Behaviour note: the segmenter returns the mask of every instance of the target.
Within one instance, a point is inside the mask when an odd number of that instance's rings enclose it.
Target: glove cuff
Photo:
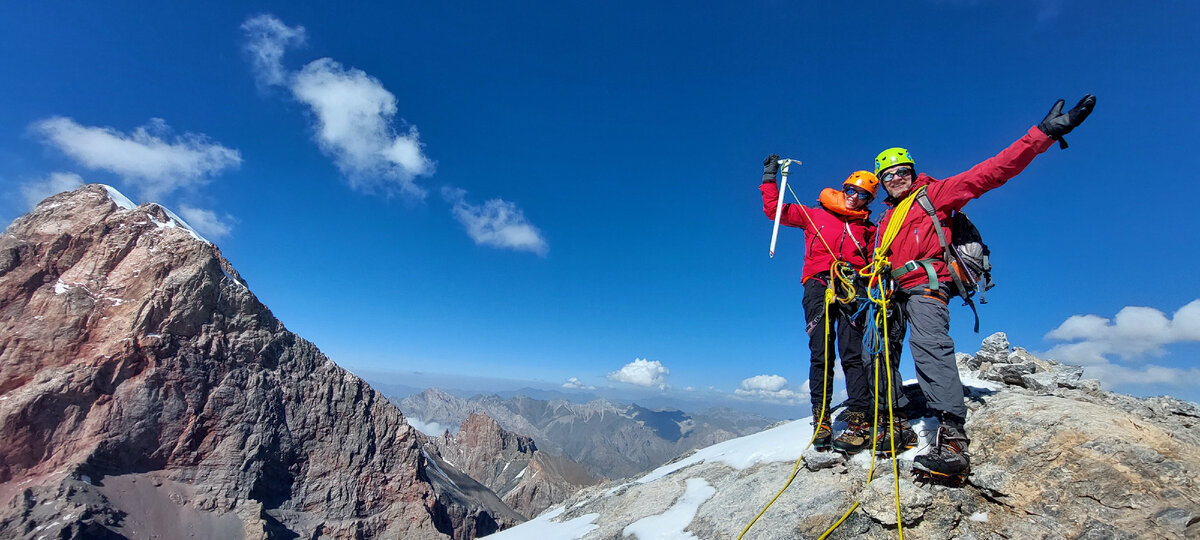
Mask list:
[[[772,183],[776,182],[777,174],[775,173],[764,173],[762,179],[763,183],[771,182]]]

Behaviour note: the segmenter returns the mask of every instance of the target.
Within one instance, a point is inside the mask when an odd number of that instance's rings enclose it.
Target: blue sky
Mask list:
[[[804,161],[791,180],[806,203],[891,145],[910,148],[920,170],[941,179],[997,153],[1039,121],[1055,100],[1097,94],[1096,113],[1069,138],[1070,150],[1051,149],[1009,184],[966,206],[991,245],[998,284],[981,310],[982,333],[972,334],[969,309],[954,308],[952,333],[960,352],[974,352],[988,333],[1006,330],[1013,344],[1081,364],[1116,390],[1197,399],[1200,290],[1191,274],[1200,262],[1186,170],[1200,144],[1195,45],[1188,45],[1200,7],[1192,2],[932,1],[835,5],[613,2],[535,3],[362,2],[338,6],[283,2],[158,5],[69,2],[12,3],[0,23],[0,78],[0,186],[5,224],[42,197],[81,182],[108,182],[137,202],[161,201],[218,244],[260,298],[287,325],[349,369],[456,374],[607,388],[721,401],[741,389],[743,399],[795,400],[808,370],[800,300],[801,233],[785,229],[776,258],[766,257],[772,224],[763,216],[757,188],[762,157],[772,152]]]

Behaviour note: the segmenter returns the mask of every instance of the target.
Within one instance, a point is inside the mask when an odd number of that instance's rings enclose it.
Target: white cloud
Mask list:
[[[227,236],[231,233],[235,219],[231,215],[217,216],[214,211],[196,208],[186,205],[180,205],[180,212],[185,221],[198,232],[209,238],[222,238]]]
[[[274,17],[265,14],[253,17],[245,21],[241,27],[247,38],[245,49],[250,56],[258,82],[263,85],[280,85],[284,83],[286,76],[281,60],[288,47],[302,45],[306,39],[305,29],[301,26],[289,27]]]
[[[1092,314],[1072,316],[1046,335],[1046,339],[1074,342],[1057,344],[1041,356],[1067,363],[1084,366],[1088,376],[1098,378],[1108,386],[1127,384],[1161,384],[1176,385],[1191,384],[1200,374],[1200,370],[1171,368],[1157,365],[1139,365],[1165,354],[1164,346],[1173,343],[1200,341],[1200,298],[1180,307],[1170,319],[1162,312],[1151,307],[1129,306],[1121,309],[1111,320]],[[1135,366],[1122,364],[1140,364]]]
[[[637,359],[627,364],[618,371],[607,374],[607,378],[614,381],[647,387],[656,386],[661,389],[666,389],[664,377],[669,374],[669,370],[658,361],[650,361],[643,359]]]
[[[415,418],[406,416],[405,419],[412,427],[425,434],[434,437],[441,437],[448,429],[436,422],[424,422]]]
[[[309,106],[316,118],[317,142],[321,149],[332,157],[353,188],[366,192],[397,192],[416,197],[423,197],[426,191],[415,183],[414,177],[433,173],[433,163],[423,155],[416,126],[410,126],[404,133],[398,133],[392,126],[397,110],[396,98],[376,79],[358,69],[346,68],[332,59],[324,58],[311,62],[292,77],[291,90],[297,99]]]
[[[735,395],[751,398],[792,403],[797,401],[802,395],[786,387],[788,382],[786,378],[778,375],[770,375],[762,374],[742,380],[739,388],[734,391]]]
[[[442,191],[444,197],[452,206],[451,213],[466,229],[469,236],[476,244],[522,251],[528,251],[544,256],[548,250],[548,245],[542,236],[540,230],[528,222],[520,208],[513,203],[498,199],[487,200],[483,205],[473,205],[465,201],[466,190],[445,187]]]
[[[570,389],[593,390],[597,387],[588,385],[579,380],[577,377],[569,377],[562,387]]]
[[[126,134],[112,128],[84,126],[67,117],[52,117],[34,123],[31,129],[43,137],[45,143],[58,149],[85,167],[112,172],[138,188],[144,200],[154,200],[173,191],[202,184],[210,177],[227,169],[239,167],[241,160],[239,152],[213,142],[204,135],[188,133],[165,140],[172,132],[163,119],[154,118],[146,125]]]
[[[369,193],[400,194],[422,199],[427,192],[415,183],[415,177],[433,173],[434,165],[423,153],[416,126],[396,129],[397,99],[380,81],[361,70],[347,67],[328,57],[314,60],[295,73],[286,71],[280,60],[288,47],[303,44],[305,37],[304,27],[290,27],[270,15],[260,15],[244,21],[242,28],[256,76],[261,84],[286,86],[296,100],[308,106],[314,116],[316,142],[323,152],[330,156],[354,189]]]
[[[33,207],[46,198],[61,192],[71,190],[85,183],[83,178],[76,173],[64,172],[55,172],[42,179],[28,182],[21,184],[20,189],[22,195],[29,207]]]

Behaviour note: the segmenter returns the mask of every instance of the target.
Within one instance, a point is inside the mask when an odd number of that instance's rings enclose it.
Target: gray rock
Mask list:
[[[1058,388],[1057,380],[1057,374],[1050,372],[1042,372],[1038,373],[1021,375],[1021,386],[1037,392],[1048,393]]]
[[[819,452],[809,447],[803,454],[803,461],[806,468],[811,471],[815,471],[825,469],[844,464],[846,460],[844,454],[831,451]]]
[[[976,354],[976,361],[980,363],[985,362],[994,363],[1006,363],[1010,352],[1010,344],[1006,334],[1002,332],[996,332],[983,340],[980,351]]]
[[[971,370],[978,369],[978,364],[976,361],[974,356],[964,353],[956,352],[955,354],[956,362],[960,370],[966,369]]]
[[[1078,383],[1077,387],[1081,390],[1092,393],[1099,392],[1102,390],[1102,383],[1097,379],[1089,379],[1081,379]]]
[[[868,486],[861,507],[866,514],[876,521],[884,525],[893,526],[897,524],[896,492],[894,478],[888,475],[873,480]],[[900,479],[899,484],[899,510],[903,525],[908,526],[920,521],[935,498],[931,494],[907,479]]]
[[[1008,357],[1008,363],[1019,364],[1029,364],[1033,365],[1035,373],[1048,372],[1054,371],[1057,363],[1043,360],[1031,354],[1021,347],[1014,347]]]
[[[1015,386],[1024,386],[1023,376],[1034,373],[1035,369],[1035,365],[1031,363],[1015,364],[1005,364],[993,364],[984,375],[985,379],[996,381]]]
[[[1081,381],[1084,374],[1084,368],[1080,366],[1068,365],[1064,364],[1060,364],[1055,367],[1054,374],[1054,380],[1057,385],[1061,387],[1075,389],[1080,387]]]

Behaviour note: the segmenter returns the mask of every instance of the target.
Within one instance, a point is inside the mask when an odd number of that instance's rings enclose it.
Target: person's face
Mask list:
[[[915,174],[913,168],[909,165],[903,164],[890,167],[881,171],[879,178],[890,195],[895,198],[899,198],[907,195],[912,186]]]
[[[851,210],[859,210],[866,206],[871,201],[871,195],[866,191],[857,187],[849,185],[845,185],[843,190],[845,195],[846,207]]]

